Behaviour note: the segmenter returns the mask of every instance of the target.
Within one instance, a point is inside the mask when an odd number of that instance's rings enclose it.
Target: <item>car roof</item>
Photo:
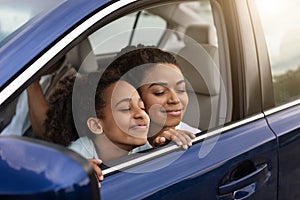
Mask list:
[[[9,80],[24,70],[27,66],[33,62],[34,58],[38,57],[41,52],[43,52],[53,44],[56,40],[64,35],[75,25],[101,8],[111,4],[115,1],[101,0],[94,1],[78,0],[67,0],[58,5],[53,9],[41,16],[40,16],[17,33],[6,43],[0,47],[0,91],[8,84]]]

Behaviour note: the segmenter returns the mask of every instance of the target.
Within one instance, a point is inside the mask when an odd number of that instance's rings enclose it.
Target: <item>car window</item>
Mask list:
[[[118,52],[122,47],[129,45],[134,45],[139,43],[143,43],[149,45],[157,45],[163,34],[166,28],[166,21],[157,15],[151,14],[145,11],[142,11],[131,14],[125,16],[116,20],[100,29],[91,35],[89,37],[93,50],[96,55],[106,54]],[[147,37],[144,37],[144,32],[148,30],[146,29],[152,27],[156,27],[157,31]],[[111,39],[111,38],[113,38],[113,43]]]
[[[168,51],[175,55],[187,81],[190,100],[185,117],[185,120],[201,130],[205,130],[223,123],[230,120],[230,115],[226,116],[227,110],[227,98],[220,97],[220,90],[225,88],[226,82],[225,80],[220,81],[225,74],[220,74],[220,67],[224,67],[223,72],[229,73],[224,65],[220,66],[217,32],[214,22],[213,13],[209,1],[184,1],[186,2],[165,4],[143,9],[124,16],[111,22],[100,28],[88,36],[89,42],[93,51],[92,53],[96,60],[98,67],[103,69],[113,61],[116,53],[126,46],[139,44],[155,46]],[[220,107],[221,99],[225,106]],[[87,68],[82,71],[92,71]],[[201,115],[201,113],[207,113],[207,115]],[[229,96],[232,94],[225,94]]]
[[[217,37],[217,28],[214,23],[213,11],[209,1],[182,1],[184,2],[164,4],[156,6],[147,7],[132,13],[123,16],[103,26],[101,23],[97,24],[100,27],[95,31],[87,35],[88,40],[83,40],[78,46],[79,56],[84,50],[86,53],[89,45],[91,51],[82,64],[80,64],[79,72],[87,72],[94,71],[91,63],[96,63],[98,69],[101,73],[116,58],[116,54],[122,49],[127,46],[141,44],[148,46],[154,46],[173,54],[177,60],[186,82],[186,92],[188,96],[188,104],[180,125],[178,129],[189,130],[195,134],[222,125],[226,122],[231,121],[231,115],[226,115],[229,109],[227,101],[231,94],[224,91],[227,86],[226,79],[223,80],[222,76],[227,76],[229,67],[224,64],[220,64],[219,52],[226,50],[219,47],[218,41],[226,41]],[[87,149],[79,147],[78,149],[74,147],[74,150],[85,156],[92,154]],[[162,77],[154,75],[151,77]],[[106,161],[105,165],[110,166]],[[222,75],[220,71],[224,71]],[[223,47],[226,45],[219,45]],[[221,63],[228,63],[224,61]],[[143,150],[144,146],[140,149]]]
[[[19,29],[27,23],[28,23],[37,16],[45,13],[52,9],[65,0],[45,0],[47,1],[31,0],[18,1],[12,0],[2,0],[0,7],[0,47],[4,42],[3,40]]]
[[[300,56],[299,58],[300,50],[299,46],[300,44],[300,27],[297,25],[300,14],[298,10],[300,2],[296,0],[278,0],[274,1],[266,0],[258,0],[257,3],[265,35],[269,56],[271,67],[273,81],[275,100],[276,105],[279,105],[290,102],[296,99],[300,98],[300,92],[299,88],[300,82]],[[271,3],[273,7],[269,7]]]

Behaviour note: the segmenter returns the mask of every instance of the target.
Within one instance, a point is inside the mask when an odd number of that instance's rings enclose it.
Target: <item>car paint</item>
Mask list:
[[[220,135],[214,135],[219,139],[212,150],[206,157],[199,159],[199,151],[204,142],[197,137],[193,146],[167,167],[149,173],[137,173],[117,172],[107,175],[100,190],[102,199],[127,199],[146,198],[151,199],[160,198],[191,199],[195,198],[210,199],[232,199],[232,193],[220,196],[218,192],[218,187],[225,182],[226,175],[246,160],[257,164],[266,163],[268,168],[269,176],[251,196],[246,199],[278,199],[282,199],[299,197],[297,189],[299,173],[296,169],[299,165],[298,160],[292,158],[300,151],[299,146],[299,101],[292,107],[284,107],[279,111],[265,111],[266,118],[261,114],[250,120],[224,125],[225,131]],[[76,0],[67,1],[48,14],[47,19],[39,19],[27,30],[23,30],[9,43],[0,48],[0,85],[1,91],[15,77],[37,59],[43,53],[53,46],[57,40],[62,38],[78,23],[107,3],[109,1],[88,1]],[[259,74],[268,74],[264,70],[270,66],[264,61],[265,66],[258,66],[259,61],[267,59],[264,53],[266,47],[258,47],[256,41],[262,41],[257,36],[249,45],[238,39],[235,44],[243,44],[246,50],[250,50],[252,57],[248,57],[248,52],[239,57],[248,61],[248,72],[255,67],[255,72],[252,76],[257,83],[264,78]],[[252,89],[247,88],[247,95],[251,101],[245,103],[245,108],[256,112],[270,107],[270,103],[254,105],[257,99],[266,99],[265,92],[268,88],[262,88],[259,84],[254,87],[256,96],[252,94]],[[180,150],[143,163],[134,168],[150,169],[158,163],[162,162],[173,156],[177,157]],[[226,4],[224,0],[224,10],[229,11],[235,8],[231,5],[240,4],[231,0]],[[253,78],[243,83],[235,85],[243,91],[247,85],[251,85]],[[252,31],[252,27],[257,28],[253,18],[254,14],[250,12],[254,24],[248,24],[245,32]],[[241,66],[246,67],[242,64],[236,64],[241,61],[235,61],[234,65],[236,70],[241,70]],[[245,117],[250,114],[246,111],[239,114]],[[234,31],[232,27],[228,25],[228,31]],[[227,13],[227,19],[234,17]],[[245,12],[239,11],[238,17]],[[237,23],[243,24],[243,20]],[[260,69],[265,73],[259,73]],[[256,56],[256,49],[259,53]],[[39,45],[35,44],[37,40]],[[253,60],[257,61],[253,64]]]
[[[297,186],[300,182],[300,177],[299,172],[300,160],[296,158],[300,150],[300,123],[299,125],[300,117],[300,106],[295,104],[299,102],[293,102],[293,103],[285,105],[276,109],[266,111],[267,119],[271,129],[275,132],[278,138],[278,142],[279,146],[278,150],[279,164],[280,169],[278,177],[279,181],[278,189],[278,199],[285,199],[288,197],[292,199],[300,199],[300,192]]]
[[[0,186],[0,198],[3,199],[81,199],[85,198],[92,199],[99,199],[99,193],[97,189],[96,179],[93,174],[92,168],[86,163],[84,159],[70,151],[52,144],[37,142],[34,140],[23,137],[9,136],[0,136],[0,167],[1,171]]]

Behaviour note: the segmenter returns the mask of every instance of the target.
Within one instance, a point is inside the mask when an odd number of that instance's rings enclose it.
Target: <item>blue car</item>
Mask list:
[[[206,200],[253,199],[271,200],[300,199],[300,160],[297,156],[300,152],[300,50],[300,29],[298,25],[300,2],[296,0],[114,0],[21,0],[2,0],[0,10],[0,199],[202,199]],[[167,145],[119,158],[108,163],[102,169],[104,179],[99,187],[91,165],[79,154],[63,146],[36,138],[33,133],[24,130],[18,130],[14,124],[21,125],[14,120],[19,111],[18,101],[31,83],[37,80],[54,64],[63,58],[79,72],[85,74],[105,68],[112,62],[119,51],[126,46],[140,44],[151,45],[175,54],[186,80],[189,103],[183,121],[199,129],[191,147],[185,150],[171,142]]]

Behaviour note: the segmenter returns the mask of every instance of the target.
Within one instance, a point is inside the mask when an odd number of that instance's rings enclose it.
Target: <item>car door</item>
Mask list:
[[[276,141],[275,137],[268,127],[262,115],[258,115],[241,122],[226,126],[222,129],[208,134],[215,135],[212,139],[208,140],[205,134],[197,137],[192,147],[185,152],[177,148],[174,152],[170,152],[162,150],[159,152],[153,152],[153,158],[151,155],[145,156],[145,162],[134,167],[129,166],[139,164],[134,162],[143,158],[132,160],[125,165],[126,170],[118,169],[119,166],[113,167],[104,171],[105,177],[101,191],[101,198],[104,199],[216,199],[276,199],[277,163],[276,150]],[[211,143],[214,143],[213,148],[206,156],[204,152],[211,148]],[[219,131],[222,131],[221,136]]]
[[[265,107],[265,114],[271,128],[277,136],[279,145],[278,156],[279,161],[278,190],[278,199],[299,199],[300,193],[296,185],[299,184],[300,176],[299,170],[300,162],[296,155],[300,152],[299,144],[300,128],[300,123],[299,100],[300,96],[299,83],[300,78],[299,61],[299,49],[298,47],[300,39],[299,34],[300,30],[299,26],[295,25],[299,16],[298,9],[300,5],[298,1],[289,0],[287,1],[277,1],[273,6],[272,10],[269,10],[267,1],[256,1],[263,28],[262,32],[266,42],[262,43],[267,45],[264,48],[268,55],[269,60],[266,65],[261,66],[262,70],[269,71],[271,83],[269,90],[273,91],[273,95],[264,94],[266,98],[270,98],[274,99],[274,105],[271,107]],[[269,20],[275,18],[279,20]]]
[[[279,148],[278,154],[279,164],[279,176],[278,195],[278,199],[297,199],[300,197],[300,193],[296,185],[299,184],[300,176],[299,170],[300,162],[296,155],[298,155],[300,151],[299,145],[300,143],[299,137],[300,135],[300,122],[299,101],[297,101],[292,103],[266,111],[267,118],[271,128],[276,134],[278,138]]]

